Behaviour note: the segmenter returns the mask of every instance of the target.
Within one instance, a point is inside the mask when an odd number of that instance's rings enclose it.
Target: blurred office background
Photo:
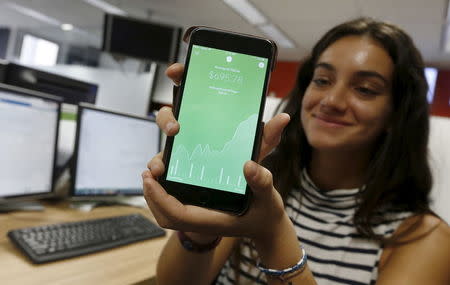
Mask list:
[[[269,37],[277,41],[279,48],[278,65],[272,77],[267,104],[266,120],[270,117],[276,106],[292,87],[297,69],[302,59],[326,30],[343,21],[361,16],[370,16],[397,24],[412,36],[426,62],[430,88],[429,100],[432,114],[430,144],[430,156],[435,176],[435,183],[433,191],[433,208],[445,219],[450,222],[450,168],[450,20],[448,0],[339,0],[286,0],[282,1],[260,0],[187,0],[20,0],[10,1],[0,0],[0,58],[10,62],[93,84],[98,86],[96,106],[143,116],[149,116],[161,106],[172,104],[172,84],[163,74],[170,60],[146,59],[123,55],[114,55],[102,50],[104,19],[105,13],[136,18],[171,27],[180,27],[183,31],[191,25],[206,25]],[[67,121],[60,131],[67,136],[59,140],[70,150],[73,141],[74,125]],[[187,46],[182,42],[178,48],[178,61],[183,61]],[[152,33],[141,37],[153,40]],[[62,111],[70,112],[70,108]]]

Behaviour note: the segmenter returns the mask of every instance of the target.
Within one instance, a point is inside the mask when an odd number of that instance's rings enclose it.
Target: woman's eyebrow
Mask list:
[[[379,73],[375,71],[369,70],[361,70],[356,72],[356,75],[360,77],[374,77],[380,79],[384,84],[389,85],[389,81],[382,75]],[[315,65],[314,69],[321,68],[323,68],[332,72],[334,72],[337,70],[336,69],[332,64],[324,62],[320,62]]]
[[[324,62],[320,62],[315,65],[314,69],[321,68],[322,68],[326,69],[330,71],[334,71],[336,70],[334,66],[328,63]]]
[[[360,77],[374,77],[379,79],[385,83],[387,85],[389,85],[389,81],[383,76],[379,73],[374,71],[367,71],[364,70],[356,72],[356,75]]]

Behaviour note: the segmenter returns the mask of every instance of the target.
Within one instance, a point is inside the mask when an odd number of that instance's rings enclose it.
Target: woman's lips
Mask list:
[[[345,121],[334,118],[329,116],[318,114],[313,114],[313,117],[317,119],[320,122],[326,125],[336,127],[341,127],[348,126],[352,125],[352,124]]]

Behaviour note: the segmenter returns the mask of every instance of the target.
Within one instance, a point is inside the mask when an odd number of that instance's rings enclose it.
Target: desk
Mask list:
[[[82,212],[68,207],[68,203],[45,203],[46,210],[42,212],[14,212],[0,214],[0,284],[18,284],[22,285],[35,284],[121,284],[133,284],[143,282],[151,285],[156,272],[156,264],[160,253],[169,236],[170,232],[164,237],[139,242],[128,245],[91,254],[45,264],[35,265],[13,245],[7,236],[7,232],[12,229],[33,226],[55,223],[77,221],[135,213],[139,213],[153,220],[150,210],[125,206],[116,206],[98,207],[89,212]]]

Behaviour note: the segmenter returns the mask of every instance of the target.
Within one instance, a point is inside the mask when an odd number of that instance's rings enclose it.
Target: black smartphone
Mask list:
[[[263,126],[262,119],[268,82],[276,60],[277,50],[275,43],[268,39],[206,27],[196,27],[189,30],[189,44],[185,64],[185,70],[178,94],[174,103],[174,114],[180,125],[180,131],[176,136],[167,138],[164,155],[166,171],[158,180],[168,193],[185,203],[238,214],[243,214],[248,207],[251,193],[243,174],[243,167],[246,161],[257,159]]]

